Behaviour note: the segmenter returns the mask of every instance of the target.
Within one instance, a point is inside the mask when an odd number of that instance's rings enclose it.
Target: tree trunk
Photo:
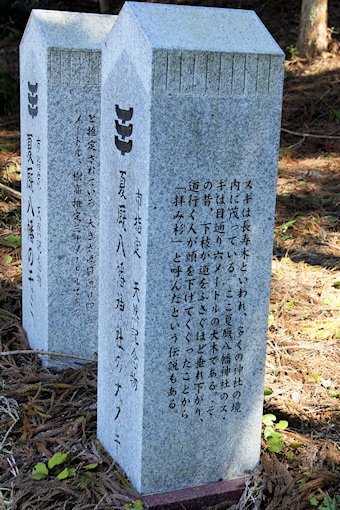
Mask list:
[[[301,57],[311,58],[321,54],[326,51],[329,43],[329,39],[327,27],[328,5],[328,0],[302,0],[301,16],[300,21],[299,34],[297,44],[297,49]]]

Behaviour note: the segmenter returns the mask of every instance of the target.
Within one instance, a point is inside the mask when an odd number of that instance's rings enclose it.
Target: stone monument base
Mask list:
[[[144,495],[143,498],[146,508],[153,510],[183,510],[184,507],[187,510],[196,510],[205,506],[211,506],[226,501],[230,502],[238,500],[242,493],[245,487],[245,477],[217,482],[166,492]]]

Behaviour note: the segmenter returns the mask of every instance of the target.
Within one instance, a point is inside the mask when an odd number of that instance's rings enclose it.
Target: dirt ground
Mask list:
[[[310,62],[300,59],[294,50],[299,16],[299,2],[271,0],[264,2],[254,0],[222,1],[204,4],[255,9],[287,54],[274,238],[265,386],[264,413],[274,415],[263,427],[261,465],[250,476],[240,502],[218,506],[213,510],[278,509],[340,509],[340,283],[340,58],[336,39],[339,35],[340,3],[330,0],[329,26],[333,28],[333,41],[330,52]],[[95,510],[133,508],[142,508],[138,494],[132,489],[124,475],[96,439],[96,394],[97,378],[96,363],[56,372],[42,367],[38,355],[26,353],[28,345],[21,323],[20,162],[18,102],[18,44],[32,1],[0,1],[0,194],[0,510],[63,509]],[[60,464],[66,472],[66,479],[58,479],[54,470],[39,481],[33,478],[32,471],[38,462],[46,463],[57,452],[71,452]],[[53,2],[34,1],[32,6],[98,12],[98,1]],[[268,427],[277,433],[275,439]]]

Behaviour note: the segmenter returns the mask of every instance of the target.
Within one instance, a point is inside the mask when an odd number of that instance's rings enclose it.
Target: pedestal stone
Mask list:
[[[101,45],[114,23],[116,16],[40,10],[32,10],[20,47],[22,194],[23,323],[31,348],[94,357],[97,350],[98,310],[98,242],[99,194],[100,110],[101,62]],[[57,365],[59,360],[48,362]]]
[[[217,490],[208,484],[224,480],[241,479],[259,463],[268,311],[282,93],[284,55],[254,12],[250,11],[131,2],[126,2],[103,48],[101,165],[98,437],[147,501],[157,506],[154,494],[192,487],[192,491]],[[176,500],[167,494],[167,502]]]

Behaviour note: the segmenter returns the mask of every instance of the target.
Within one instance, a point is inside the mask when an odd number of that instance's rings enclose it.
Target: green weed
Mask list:
[[[13,235],[10,235],[7,240],[0,237],[0,245],[12,248],[17,248],[21,246],[21,238]],[[6,264],[10,264],[13,260],[12,256],[8,254],[6,257]]]
[[[127,504],[126,503],[125,508],[139,510],[143,510],[143,505],[142,501],[138,500],[137,500],[132,504]]]
[[[291,56],[291,58],[292,60],[296,58],[299,53],[299,52],[295,46],[293,45],[289,45],[286,49],[288,50]]]
[[[337,504],[338,503],[340,503],[340,497],[338,496],[332,500],[327,496],[324,497],[322,502],[321,500],[323,496],[313,496],[310,500],[311,505],[316,507],[320,510],[336,510],[339,508]]]
[[[280,237],[278,238],[282,241],[284,241],[288,239],[293,238],[293,234],[287,231],[295,222],[297,220],[290,220],[279,226],[277,230],[275,230],[274,235],[276,237]]]
[[[340,110],[331,109],[329,113],[329,120],[330,122],[334,122],[336,120],[340,120]]]
[[[276,423],[276,416],[272,414],[267,414],[263,416],[262,421],[265,426],[263,436],[269,451],[275,452],[279,452],[285,449],[284,436],[280,431],[288,427],[288,421],[282,420]],[[286,452],[286,456],[290,458],[295,454],[292,452]]]
[[[332,397],[339,398],[340,400],[340,391],[330,390],[331,389],[327,390],[328,395]]]
[[[274,316],[271,312],[268,317],[268,328],[274,321]]]
[[[117,477],[119,481],[125,488],[129,488],[130,486],[130,484],[126,477],[117,471],[116,474]]]
[[[286,222],[277,228],[281,231],[284,232],[294,224],[296,220],[290,220]]]
[[[63,453],[57,452],[49,460],[47,465],[42,462],[38,462],[34,467],[32,473],[33,479],[39,481],[39,480],[55,478],[62,480],[68,478],[75,478],[76,485],[80,488],[84,488],[92,484],[94,473],[92,472],[98,465],[98,463],[89,464],[84,466],[80,464],[76,467],[72,467],[72,463],[77,459],[77,456],[69,457],[70,452]]]

